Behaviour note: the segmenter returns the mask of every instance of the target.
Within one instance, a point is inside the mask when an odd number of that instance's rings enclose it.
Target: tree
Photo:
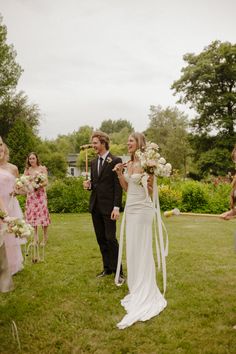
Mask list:
[[[178,169],[182,171],[186,175],[188,167],[191,151],[188,139],[188,120],[186,115],[175,107],[174,108],[168,107],[164,110],[160,105],[156,106],[151,105],[150,110],[149,119],[150,121],[149,126],[145,133],[147,140],[157,143],[160,148],[160,152],[162,156],[166,158],[167,161],[171,163],[174,169]]]
[[[20,119],[16,119],[14,126],[11,129],[7,137],[6,142],[10,150],[10,162],[17,165],[21,173],[23,173],[27,156],[29,153],[35,150],[36,146],[37,139],[30,128],[27,123]]]
[[[200,157],[197,163],[198,170],[199,170],[201,175],[205,177],[209,174],[216,176],[222,175],[222,176],[226,175],[226,171],[232,172],[230,171],[234,170],[232,168],[231,156],[230,152],[226,149],[215,148],[208,151],[203,152]]]
[[[26,123],[33,133],[37,133],[37,128],[39,124],[40,115],[38,106],[36,104],[32,104],[28,103],[28,98],[26,94],[22,91],[16,94],[11,93],[6,95],[0,102],[0,135],[4,138],[6,138],[8,134],[13,127],[16,121],[20,119]]]
[[[2,24],[3,17],[0,14],[0,100],[4,96],[11,90],[15,88],[22,72],[21,67],[17,64],[15,60],[16,56],[16,52],[13,47],[14,46],[6,44],[7,36],[7,30],[6,26]]]
[[[220,41],[214,41],[198,55],[191,53],[183,55],[184,60],[188,65],[182,69],[182,75],[179,80],[175,81],[172,86],[176,94],[181,94],[178,103],[190,103],[190,107],[195,109],[199,115],[193,120],[192,125],[199,137],[203,134],[208,134],[213,131],[215,135],[220,134],[221,141],[227,139],[227,144],[228,150],[232,150],[235,140],[236,102],[236,46],[228,42],[221,43]]]
[[[89,144],[90,142],[91,137],[93,130],[93,128],[87,125],[80,127],[78,131],[73,134],[74,135],[73,139],[74,139],[75,148],[75,152],[79,152],[82,145]]]
[[[65,177],[67,170],[67,162],[65,157],[62,153],[56,152],[52,152],[46,155],[45,155],[42,153],[40,154],[40,158],[43,164],[47,167],[49,175],[52,176],[59,178],[61,178]]]
[[[134,130],[130,122],[126,120],[122,119],[115,120],[107,119],[109,120],[104,120],[101,124],[100,128],[98,129],[100,130],[110,135],[110,134],[115,133],[119,133],[123,128],[127,128],[129,132],[132,132]]]

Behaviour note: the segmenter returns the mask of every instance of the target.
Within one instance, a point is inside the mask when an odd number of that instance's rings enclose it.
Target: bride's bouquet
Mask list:
[[[170,163],[166,163],[166,160],[162,157],[160,155],[158,151],[159,151],[159,147],[156,143],[148,142],[143,150],[139,149],[135,152],[136,157],[140,160],[141,166],[145,172],[151,175],[160,176],[170,176],[171,171],[172,167]]]

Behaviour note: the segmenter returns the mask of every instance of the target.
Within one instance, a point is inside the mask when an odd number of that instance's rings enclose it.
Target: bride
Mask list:
[[[126,247],[127,269],[127,281],[129,293],[121,302],[127,313],[121,321],[117,325],[118,329],[123,329],[138,321],[145,321],[157,315],[167,306],[167,302],[161,293],[157,285],[156,280],[155,262],[154,262],[152,246],[152,229],[154,214],[153,204],[150,195],[152,191],[152,176],[148,176],[144,174],[139,161],[135,155],[136,150],[144,148],[146,144],[144,135],[136,132],[131,134],[128,139],[128,151],[131,156],[131,160],[127,164],[127,172],[123,175],[123,164],[117,164],[115,169],[122,187],[127,193],[126,205],[123,218],[126,220]],[[116,270],[118,275],[119,269]]]

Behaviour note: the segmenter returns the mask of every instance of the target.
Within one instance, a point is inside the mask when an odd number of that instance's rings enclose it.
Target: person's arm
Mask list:
[[[154,176],[152,175],[148,175],[147,184],[148,194],[149,192],[150,197],[152,197],[153,192],[153,188]]]
[[[219,217],[225,220],[229,220],[235,217],[236,215],[236,208],[234,208],[221,214]]]
[[[113,170],[116,172],[119,183],[122,188],[127,192],[128,186],[127,180],[126,182],[124,175],[123,176],[123,172],[124,168],[122,163],[121,162],[117,164],[116,164]]]
[[[87,190],[91,191],[92,189],[93,173],[92,163],[91,161],[90,170],[90,175],[91,173],[90,179],[84,180],[83,183],[83,187],[86,191]]]

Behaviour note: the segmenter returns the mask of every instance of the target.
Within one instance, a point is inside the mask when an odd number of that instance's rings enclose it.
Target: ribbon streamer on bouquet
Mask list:
[[[15,321],[12,320],[12,334],[15,341],[17,342],[19,351],[21,351],[21,346],[19,336],[18,330],[16,325]]]
[[[121,267],[122,256],[123,250],[124,231],[125,227],[126,211],[126,207],[125,207],[122,219],[120,230],[119,248],[118,257],[116,273],[115,278],[115,284],[117,285],[119,283],[119,279]]]
[[[154,177],[153,184],[153,205],[155,213],[154,221],[155,231],[155,239],[157,255],[158,263],[158,269],[160,269],[160,257],[161,259],[161,265],[163,277],[163,292],[165,295],[167,278],[166,265],[166,259],[165,259],[168,254],[168,245],[169,243],[168,238],[168,234],[165,226],[161,218],[160,206],[159,199],[157,183],[157,179],[155,175]],[[164,229],[166,236],[166,244],[164,247],[164,243],[163,230]],[[157,234],[157,230],[158,228],[158,233],[159,239],[158,241]],[[156,229],[156,225],[157,223],[157,227]]]

